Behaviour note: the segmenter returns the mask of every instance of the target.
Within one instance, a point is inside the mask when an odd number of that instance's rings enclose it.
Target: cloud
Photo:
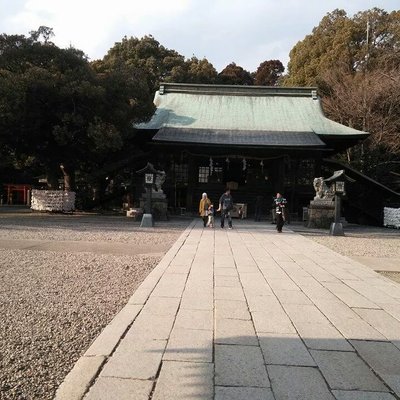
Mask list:
[[[398,8],[397,0],[310,0],[305,1],[291,0],[142,0],[71,0],[67,1],[55,0],[0,0],[0,26],[3,32],[10,34],[26,34],[42,25],[52,27],[56,36],[53,40],[60,47],[67,47],[71,45],[85,52],[91,59],[102,58],[113,45],[125,36],[141,37],[150,33],[164,46],[177,51],[187,57],[194,55],[200,58],[206,57],[219,71],[232,61],[251,71],[255,71],[259,64],[268,59],[279,59],[286,65],[292,47],[310,33],[326,13],[337,8],[343,8],[350,14],[377,6],[389,11]]]
[[[8,17],[5,24],[9,29],[20,29],[11,33],[27,33],[32,30],[36,30],[41,25],[52,27],[56,36],[54,40],[58,46],[63,47],[73,46],[82,50],[90,56],[95,58],[102,57],[106,51],[103,44],[111,45],[114,43],[110,39],[110,32],[118,32],[122,26],[125,31],[132,31],[134,27],[143,25],[144,21],[150,22],[149,26],[153,25],[152,18],[155,22],[172,14],[180,13],[188,4],[188,0],[176,0],[169,2],[163,0],[141,1],[117,0],[113,2],[102,0],[69,0],[68,2],[51,0],[26,0],[23,6],[15,14]],[[121,40],[122,36],[114,40]]]

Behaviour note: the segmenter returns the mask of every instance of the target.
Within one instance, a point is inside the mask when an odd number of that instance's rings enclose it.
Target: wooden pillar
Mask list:
[[[289,207],[290,213],[294,213],[297,208],[297,205],[295,200],[297,184],[298,180],[299,160],[299,159],[296,158],[294,161],[295,161],[291,166],[291,171],[290,171],[292,183],[291,188],[291,195],[289,203]]]
[[[282,157],[277,160],[277,181],[275,186],[276,188],[276,192],[279,192],[283,194],[284,190],[285,178],[285,157]]]
[[[322,161],[321,157],[316,157],[315,159],[314,176],[315,177],[320,177],[322,173]]]
[[[186,207],[187,211],[192,211],[193,205],[193,193],[198,175],[197,166],[195,162],[193,157],[188,157],[188,182],[186,198]]]

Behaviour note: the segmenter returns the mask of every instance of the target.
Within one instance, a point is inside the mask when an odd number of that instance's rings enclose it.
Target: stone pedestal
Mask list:
[[[343,226],[341,222],[337,223],[333,222],[330,227],[330,232],[329,234],[333,236],[344,236]]]
[[[160,220],[164,221],[168,220],[168,212],[167,214],[168,206],[168,201],[164,193],[162,192],[153,191],[151,194],[151,213],[155,220]],[[140,207],[145,209],[145,206],[147,197],[147,193],[143,193],[140,199]]]
[[[143,214],[143,215],[140,227],[153,227],[154,225],[153,217],[152,214]]]
[[[335,204],[333,200],[329,200],[317,199],[319,200],[314,200],[310,202],[308,213],[308,223],[307,228],[320,228],[329,229],[331,224],[334,220],[335,212]]]

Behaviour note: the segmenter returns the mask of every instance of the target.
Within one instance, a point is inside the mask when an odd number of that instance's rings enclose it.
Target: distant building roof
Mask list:
[[[319,99],[316,94],[316,88],[296,88],[252,86],[209,85],[164,83],[156,93],[154,102],[157,108],[155,113],[149,122],[136,125],[137,129],[154,130],[158,131],[152,139],[156,141],[210,144],[272,146],[305,146],[322,147],[326,145],[321,138],[327,137],[345,138],[366,137],[368,133],[350,128],[330,120],[324,116]]]

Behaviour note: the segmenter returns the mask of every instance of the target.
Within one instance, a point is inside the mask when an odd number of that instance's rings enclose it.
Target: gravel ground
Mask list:
[[[134,220],[130,218],[118,216],[71,215],[43,214],[30,213],[32,214],[0,214],[0,239],[26,239],[62,241],[67,240],[102,241],[114,241],[122,243],[133,243],[137,245],[149,243],[147,235],[143,235],[144,231],[140,227],[140,222]],[[155,228],[151,228],[152,236],[152,243],[157,245],[165,242],[164,236],[169,232],[181,232],[183,226],[187,224],[187,220],[176,220],[165,222],[158,222]]]
[[[350,257],[392,258],[400,260],[400,231],[397,229],[382,228],[351,225],[345,228],[345,236],[329,236],[327,231],[311,232],[298,232],[305,235],[311,239],[343,255]],[[400,283],[400,272],[390,271],[376,271],[397,283]],[[398,271],[400,271],[400,262],[399,260]]]
[[[0,399],[37,400],[53,398],[55,391],[77,360],[114,316],[126,303],[133,292],[159,261],[159,257],[147,255],[119,256],[102,254],[20,250],[0,249]],[[152,243],[157,251],[157,245],[174,242],[188,224],[189,220],[177,220],[156,224],[155,228],[144,230],[139,228],[139,223],[125,217],[78,215],[49,215],[25,213],[0,213],[0,239],[66,240],[103,241],[138,245]],[[400,231],[367,227],[346,227],[346,237],[332,237],[322,230],[308,230],[291,224],[290,228],[346,256],[400,257]]]
[[[126,303],[134,291],[159,261],[159,257],[147,255],[119,256],[102,254],[0,249],[0,399],[36,399],[52,399],[56,390],[77,360],[114,316]],[[174,243],[189,221],[169,222],[147,230],[139,230],[138,223],[119,217],[43,216],[0,214],[0,238],[17,239],[108,241],[138,244],[151,243],[157,248],[157,244]]]
[[[308,236],[319,243],[343,255],[351,257],[355,256],[376,257],[390,257],[400,257],[400,237],[396,238],[392,237],[393,238],[382,237],[384,238],[354,237]]]
[[[344,228],[346,236],[329,236],[327,231],[319,230],[314,230],[308,231],[298,228],[294,228],[294,230],[339,253],[346,256],[353,257],[359,256],[364,257],[392,258],[395,257],[400,257],[400,230],[394,229],[359,226],[353,225]]]

